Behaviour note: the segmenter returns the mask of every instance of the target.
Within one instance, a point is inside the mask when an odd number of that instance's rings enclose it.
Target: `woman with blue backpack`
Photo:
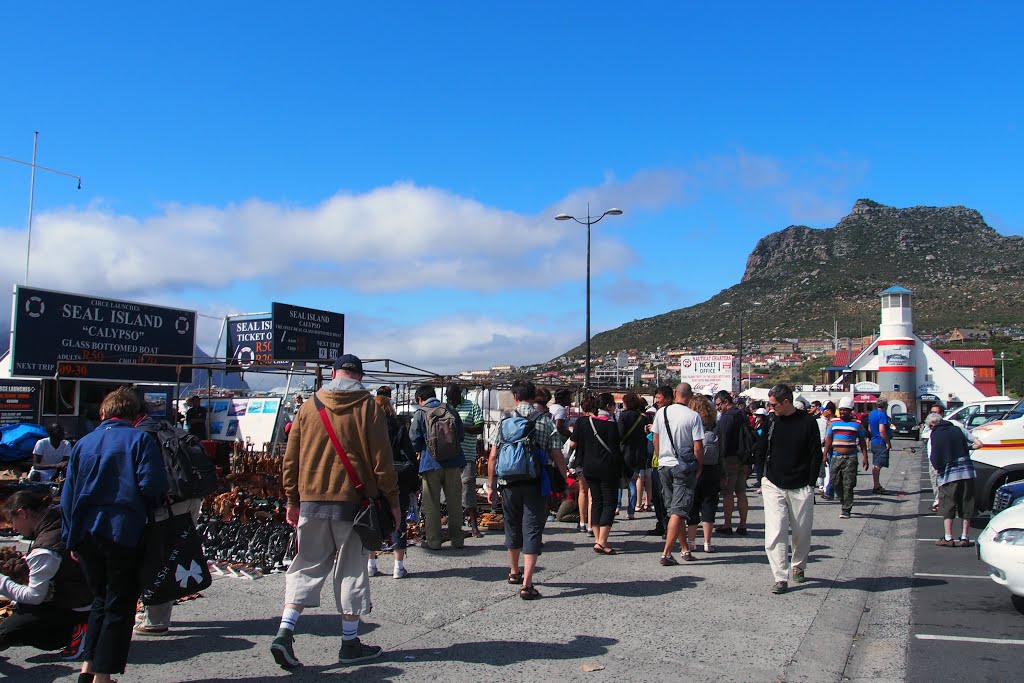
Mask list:
[[[595,543],[593,547],[596,554],[615,555],[617,550],[608,546],[608,538],[615,512],[624,466],[620,445],[620,432],[614,418],[615,402],[612,394],[606,392],[598,395],[596,399],[589,397],[584,399],[584,412],[591,407],[588,402],[596,402],[597,415],[578,419],[573,436],[577,461],[581,466],[591,493],[591,521],[593,526]]]

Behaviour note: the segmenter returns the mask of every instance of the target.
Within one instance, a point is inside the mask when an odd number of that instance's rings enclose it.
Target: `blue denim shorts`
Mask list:
[[[885,444],[879,444],[871,443],[872,458],[872,462],[875,467],[888,467],[890,450]]]

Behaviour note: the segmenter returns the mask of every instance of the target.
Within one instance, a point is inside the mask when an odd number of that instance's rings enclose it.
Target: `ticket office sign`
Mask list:
[[[255,365],[274,365],[274,330],[272,317],[268,315],[243,319],[229,318],[227,322],[227,347],[226,352],[228,371],[244,371]]]
[[[272,306],[273,341],[273,351],[274,360],[282,361],[330,361],[343,354],[344,342],[344,314],[307,308],[274,302]]]
[[[38,424],[40,416],[41,390],[39,381],[20,379],[0,379],[0,426],[20,424]]]
[[[685,355],[680,358],[681,376],[681,381],[690,384],[696,393],[713,394],[720,390],[734,391],[734,384],[738,378],[737,367],[735,363],[735,357],[730,355]]]
[[[13,376],[80,378],[117,381],[177,382],[176,364],[190,362],[194,355],[196,312],[146,304],[17,286],[14,295],[12,362],[11,367]]]

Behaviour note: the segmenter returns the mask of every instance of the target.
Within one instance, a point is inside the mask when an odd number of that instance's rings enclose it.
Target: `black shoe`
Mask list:
[[[339,652],[339,661],[343,664],[353,664],[379,657],[383,653],[383,648],[379,646],[369,646],[361,643],[360,639],[356,638],[351,640],[343,640],[341,648]]]
[[[296,657],[293,650],[294,638],[291,632],[284,633],[286,634],[278,635],[273,641],[271,647],[271,652],[278,665],[285,669],[290,670],[302,665]]]
[[[659,525],[653,529],[645,533],[645,535],[650,536],[663,536],[665,533],[664,529]]]

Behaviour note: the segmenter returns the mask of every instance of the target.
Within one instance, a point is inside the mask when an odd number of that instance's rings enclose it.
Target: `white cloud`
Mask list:
[[[503,320],[491,315],[457,315],[446,316],[417,325],[403,326],[393,321],[362,316],[351,316],[352,335],[346,335],[346,350],[361,356],[391,358],[438,373],[454,373],[465,370],[486,369],[497,363],[519,365],[543,362],[578,344],[580,335],[578,330],[566,331],[564,324],[551,325],[535,319],[518,322]]]

